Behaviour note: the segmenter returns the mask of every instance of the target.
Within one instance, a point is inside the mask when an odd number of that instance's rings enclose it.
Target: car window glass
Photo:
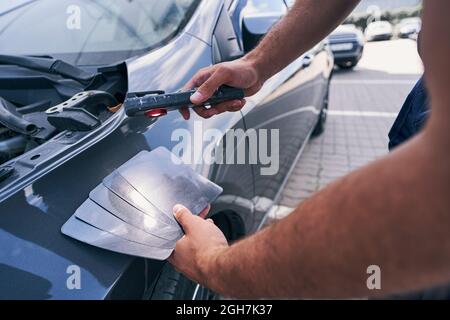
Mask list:
[[[69,53],[89,53],[126,51],[131,52],[153,47],[177,31],[192,5],[199,1],[193,0],[171,0],[167,1],[149,0],[48,0],[32,1],[2,0],[0,6],[0,53],[5,54],[36,55],[51,55]]]

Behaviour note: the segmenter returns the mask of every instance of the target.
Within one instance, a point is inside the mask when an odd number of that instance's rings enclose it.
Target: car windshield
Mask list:
[[[17,55],[36,55],[53,56],[74,64],[83,65],[108,64],[123,60],[158,46],[176,33],[189,18],[198,0],[36,0],[0,0],[0,54]]]

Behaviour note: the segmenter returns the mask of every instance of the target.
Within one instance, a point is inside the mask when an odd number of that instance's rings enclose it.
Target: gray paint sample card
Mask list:
[[[89,198],[78,208],[74,214],[64,225],[60,231],[65,234],[80,241],[105,249],[126,254],[161,260],[167,259],[173,250],[176,242],[183,236],[183,231],[172,215],[172,209],[175,204],[181,203],[191,210],[194,214],[198,214],[219,196],[222,191],[220,187],[195,172],[190,166],[185,165],[165,148],[159,148],[150,152],[143,151],[110,174],[90,193]]]
[[[145,245],[159,247],[173,250],[176,240],[180,239],[177,237],[171,241],[145,232],[131,225],[126,223],[108,212],[91,200],[88,199],[79,207],[75,213],[75,216],[79,219],[99,229],[107,231],[112,234],[131,241]]]
[[[161,215],[161,211],[157,208],[151,203],[123,177],[115,171],[110,175],[103,180],[103,185],[107,187],[110,191],[126,202],[128,204],[147,215],[164,223],[170,225],[178,225],[172,214],[171,216],[164,214]],[[95,188],[91,193],[91,199],[95,190]]]
[[[85,243],[104,249],[124,254],[147,258],[161,260],[167,259],[173,251],[173,249],[168,249],[153,247],[151,247],[130,241],[94,227],[80,220],[73,215],[63,226],[61,230],[63,234],[64,234]]]
[[[98,205],[100,206],[110,213],[126,223],[131,225],[141,230],[150,234],[157,235],[161,238],[169,240],[179,239],[183,234],[178,224],[168,224],[158,219],[158,216],[166,216],[159,211],[154,212],[154,215],[147,215],[129,204],[114,193],[102,185],[99,185],[90,193],[89,198]]]
[[[222,192],[221,188],[193,171],[191,167],[181,163],[180,159],[176,158],[170,151],[164,148],[159,148],[149,152],[141,152],[135,157],[135,161],[126,164],[117,170],[119,174],[123,177],[142,193],[142,195],[159,209],[172,217],[172,209],[175,204],[180,203],[186,206],[193,214],[198,214],[214,199]]]

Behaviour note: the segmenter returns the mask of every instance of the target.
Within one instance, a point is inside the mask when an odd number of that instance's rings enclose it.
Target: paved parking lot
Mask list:
[[[312,139],[307,145],[292,174],[282,195],[280,204],[269,216],[269,222],[283,217],[290,213],[299,203],[337,178],[384,155],[388,152],[388,133],[407,95],[423,72],[423,68],[416,49],[416,43],[411,40],[396,40],[394,41],[368,43],[365,49],[364,56],[354,71],[337,71],[331,83],[330,102],[330,110],[325,133],[320,137]]]

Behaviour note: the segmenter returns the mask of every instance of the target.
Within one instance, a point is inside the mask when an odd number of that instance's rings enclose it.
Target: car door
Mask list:
[[[245,128],[241,113],[226,113],[215,117],[215,121],[224,118],[234,118],[239,115],[240,120],[232,126],[227,127],[222,140],[217,143],[222,144],[227,153],[230,146],[230,136],[234,140],[232,149],[235,156],[231,162],[229,158],[224,164],[216,163],[211,179],[220,185],[224,188],[224,193],[216,202],[214,206],[217,211],[227,212],[229,216],[231,212],[237,212],[246,230],[239,230],[239,221],[231,220],[228,222],[237,224],[231,227],[234,228],[232,238],[237,238],[245,233],[249,232],[253,229],[254,221],[253,207],[254,190],[253,167],[248,163],[237,163],[237,156],[240,150],[248,150],[245,146],[246,141],[244,135],[234,135],[235,132],[244,132]],[[235,1],[227,0],[219,13],[216,24],[213,31],[211,40],[212,58],[211,64],[215,64],[236,59],[242,56],[244,52],[238,35],[233,25],[232,16],[238,14],[240,0]],[[205,120],[206,123],[211,123],[211,120]],[[213,122],[216,126],[218,122]],[[226,157],[225,152],[222,156]],[[249,157],[246,153],[245,158]]]
[[[235,8],[230,1],[203,1],[198,9],[201,14],[188,27],[185,34],[190,40],[179,39],[180,45],[174,45],[174,51],[154,52],[129,62],[128,67],[130,75],[130,91],[142,91],[161,86],[161,78],[164,82],[163,89],[173,91],[179,90],[199,69],[218,63],[235,59],[243,53],[230,16]],[[239,164],[231,162],[221,163],[217,160],[212,164],[197,162],[191,164],[195,169],[219,185],[225,190],[213,205],[211,211],[212,216],[226,212],[231,215],[237,214],[245,229],[237,233],[248,232],[254,224],[253,213],[254,182],[251,164]],[[170,113],[166,116],[159,119],[150,130],[145,133],[146,140],[151,142],[153,148],[163,144],[171,151],[179,142],[172,139],[174,132],[185,130],[191,133],[192,141],[192,159],[199,154],[198,150],[206,150],[211,143],[221,144],[228,130],[245,130],[241,113],[225,113],[209,119],[203,119],[191,111],[191,120],[182,122],[178,113]],[[237,137],[234,148],[237,152],[244,139]],[[221,131],[222,137],[217,139],[208,135],[214,131]],[[159,75],[156,79],[148,76],[150,74]],[[171,77],[161,77],[167,73]]]
[[[254,96],[247,99],[247,104],[242,110],[247,130],[255,130],[258,134],[258,161],[253,161],[253,168],[255,183],[255,207],[257,212],[255,228],[258,227],[265,214],[277,201],[281,190],[303,146],[310,136],[317,122],[325,95],[331,66],[325,43],[321,42],[266,82],[261,91]],[[269,9],[258,1],[251,1],[252,9],[259,8],[259,12],[251,12],[250,19],[254,14],[259,20],[261,16],[272,17],[279,15],[280,19],[285,13],[286,9],[284,1],[272,1]],[[244,29],[246,26],[246,21],[244,17]],[[264,144],[267,150],[263,150]],[[254,22],[248,21],[249,25]],[[278,2],[278,6],[274,5]],[[265,159],[267,163],[263,163]]]

